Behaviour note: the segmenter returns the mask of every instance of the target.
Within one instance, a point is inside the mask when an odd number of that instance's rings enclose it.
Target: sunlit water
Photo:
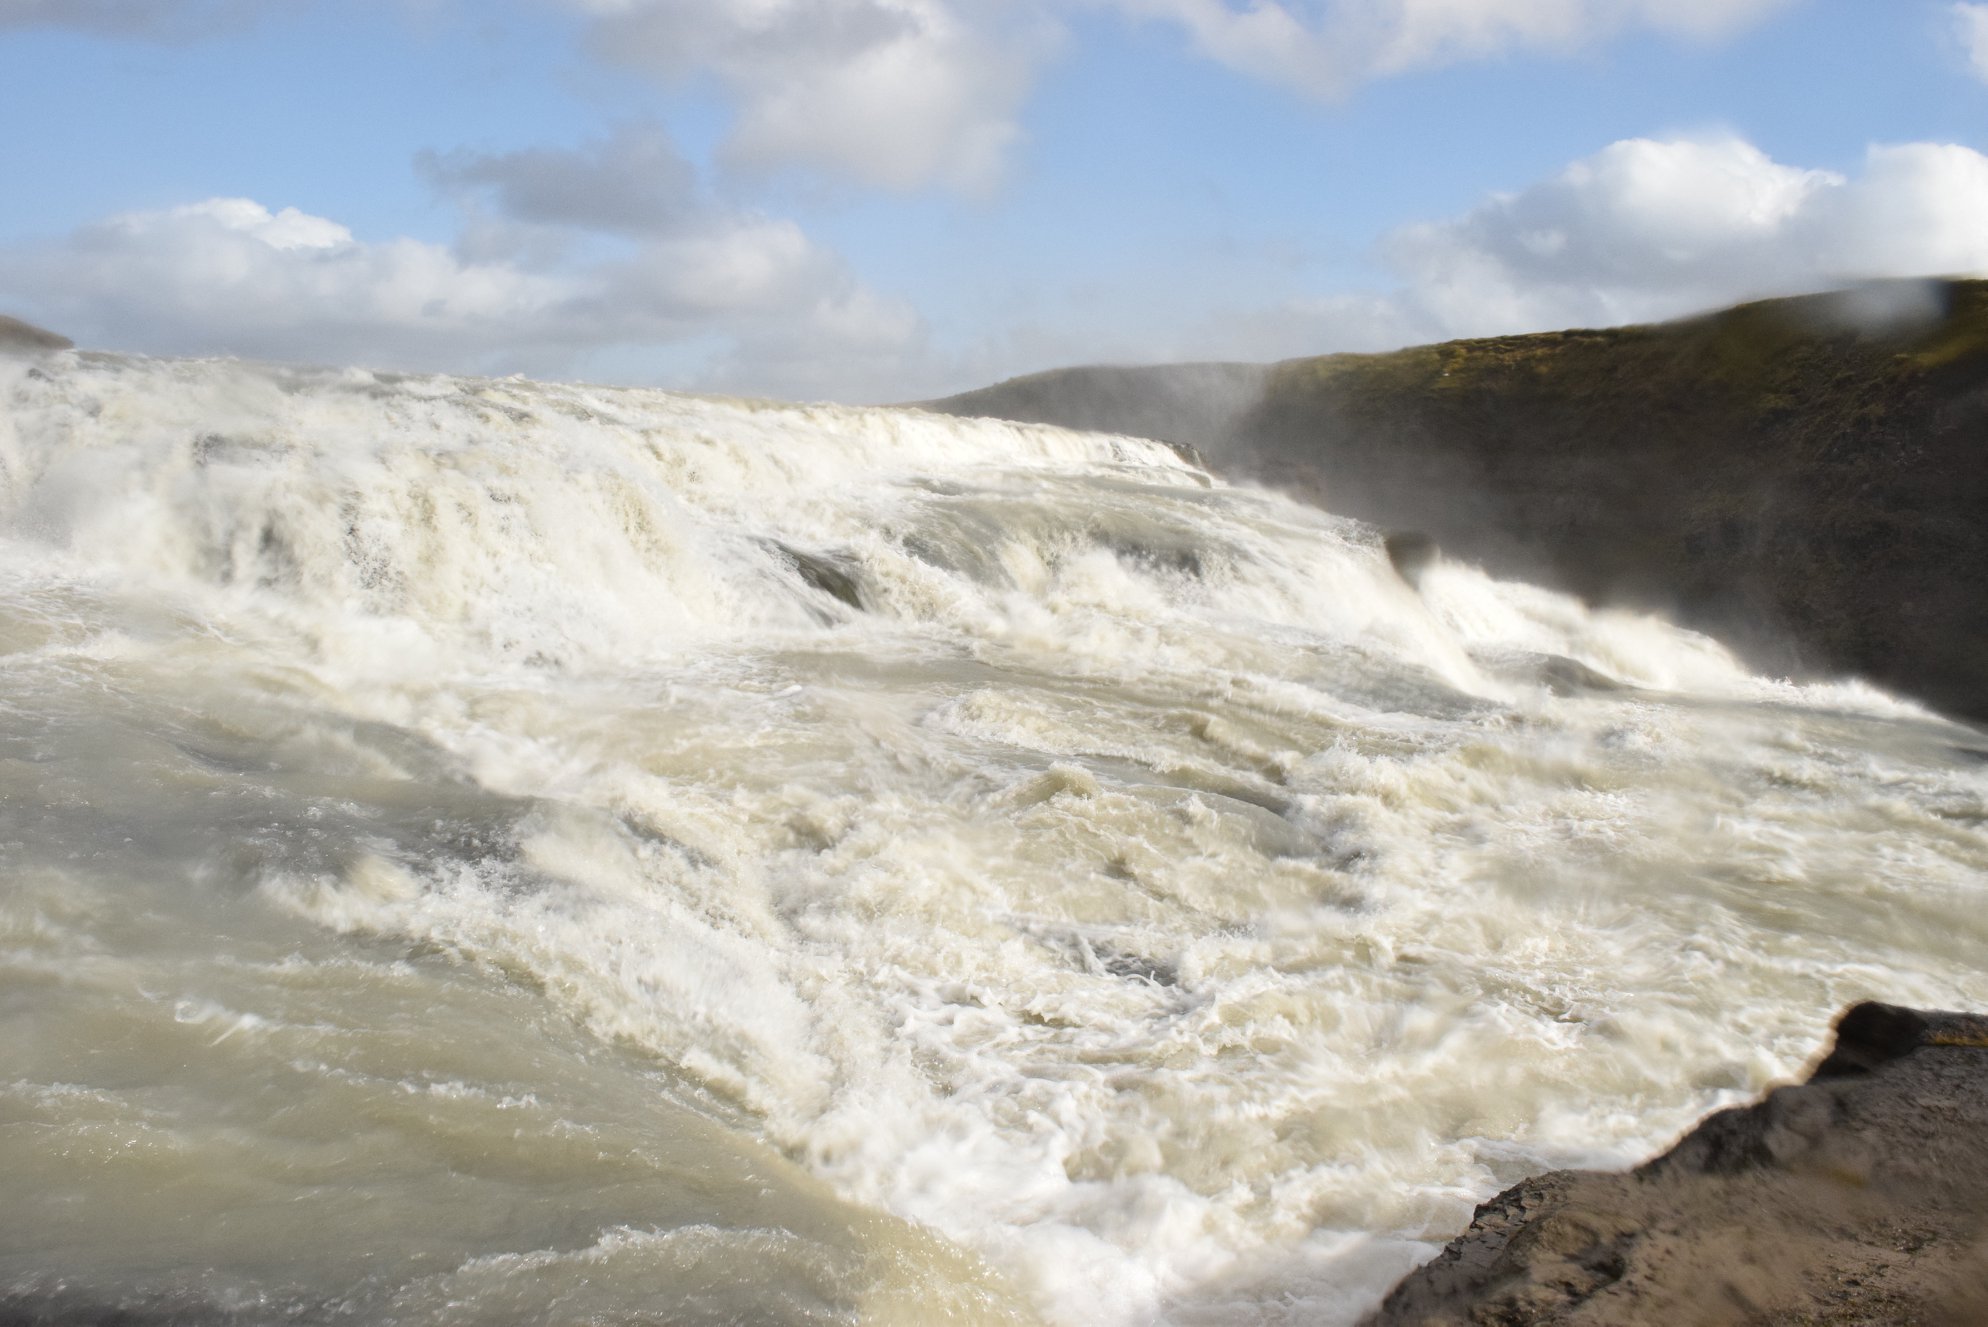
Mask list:
[[[0,368],[0,1306],[259,1322],[1349,1322],[1501,1185],[1548,1165],[1627,1162],[1804,1063],[1846,1001],[1988,1006],[1988,773],[1981,736],[1855,684],[1803,688],[1751,676],[1707,638],[1440,562],[1413,589],[1388,565],[1375,530],[1211,478],[1157,443],[878,410],[779,408],[646,392],[67,355]]]

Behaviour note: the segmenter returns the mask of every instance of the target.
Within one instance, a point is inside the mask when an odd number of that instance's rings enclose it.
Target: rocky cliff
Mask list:
[[[1224,393],[1206,388],[1209,368],[1061,371],[934,403],[931,408],[1146,434],[1196,446],[1221,471],[1281,487],[1339,512],[1432,535],[1449,553],[1606,602],[1658,609],[1731,640],[1765,669],[1803,674],[1858,673],[1970,719],[1988,712],[1988,495],[1988,281],[1877,285],[1839,294],[1762,302],[1674,324],[1460,341],[1379,355],[1339,355],[1283,362],[1260,373],[1222,365]]]
[[[1988,1317],[1988,1019],[1864,1003],[1838,1021],[1835,1045],[1804,1085],[1778,1088],[1759,1103],[1712,1114],[1665,1155],[1628,1174],[1558,1171],[1526,1180],[1480,1206],[1469,1230],[1397,1287],[1364,1327],[1674,1327],[1678,1324],[1924,1324],[1928,1327],[1972,1327]]]

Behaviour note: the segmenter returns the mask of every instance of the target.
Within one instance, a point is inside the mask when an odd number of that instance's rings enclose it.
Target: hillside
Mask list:
[[[0,353],[44,353],[55,350],[71,348],[74,344],[67,338],[10,316],[0,315]]]
[[[1024,376],[939,401],[924,403],[925,408],[962,416],[981,416],[1125,434],[1198,447],[1229,435],[1243,416],[1257,405],[1273,369],[1268,364],[1202,363],[1158,366],[1092,366],[1053,370]]]
[[[1378,355],[1336,355],[1272,365],[1249,403],[1216,411],[1112,410],[1127,388],[1126,370],[1071,370],[1008,384],[934,404],[933,409],[1137,431],[1157,418],[1169,440],[1195,445],[1227,474],[1269,483],[1348,515],[1429,533],[1450,553],[1606,602],[1656,608],[1727,637],[1764,668],[1806,674],[1856,672],[1966,718],[1988,717],[1988,426],[1988,281],[1883,285],[1841,294],[1759,302],[1679,323],[1459,341]],[[1139,371],[1191,400],[1193,379]]]

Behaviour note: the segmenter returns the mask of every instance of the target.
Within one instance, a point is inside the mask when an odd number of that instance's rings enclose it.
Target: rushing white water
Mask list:
[[[1979,736],[1856,684],[1803,688],[1750,676],[1707,638],[1439,562],[1411,589],[1365,527],[1212,479],[1157,443],[879,410],[780,408],[647,392],[68,355],[0,367],[0,1305],[282,1322],[1349,1322],[1499,1186],[1550,1164],[1625,1162],[1800,1065],[1849,1000],[1988,1006],[1988,776]]]

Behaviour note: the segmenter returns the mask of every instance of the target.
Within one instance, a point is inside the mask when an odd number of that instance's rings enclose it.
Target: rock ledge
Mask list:
[[[1365,1322],[1366,1327],[1683,1326],[1687,1324],[1919,1324],[1952,1327],[1988,1322],[1988,1018],[1867,1003],[1852,1007],[1837,1020],[1835,1044],[1804,1084],[1775,1089],[1759,1102],[1711,1114],[1669,1151],[1629,1173],[1558,1171],[1527,1179],[1480,1206],[1469,1230],[1401,1283]]]

